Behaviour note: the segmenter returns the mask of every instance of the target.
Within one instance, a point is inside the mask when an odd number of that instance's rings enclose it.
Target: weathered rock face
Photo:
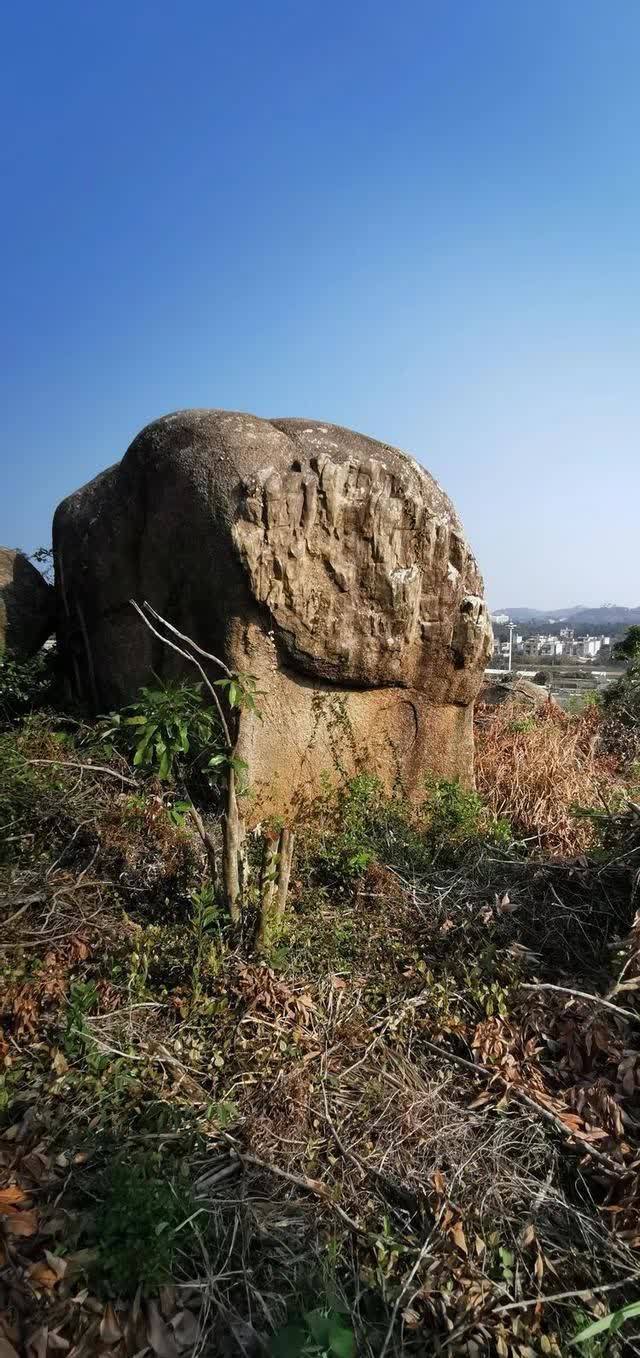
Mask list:
[[[342,428],[298,420],[269,421],[221,411],[186,411],[165,417],[141,431],[120,463],[61,504],[53,524],[57,585],[67,624],[62,642],[88,697],[101,706],[128,701],[151,674],[177,674],[180,659],[153,639],[128,602],[146,600],[184,632],[235,668],[258,676],[264,721],[245,722],[241,738],[260,809],[285,809],[318,786],[321,772],[348,773],[361,764],[416,795],[426,773],[472,780],[471,706],[480,685],[491,637],[479,573],[450,502],[428,473],[400,451]]]
[[[35,653],[55,628],[55,595],[52,588],[24,554],[14,549],[0,548],[0,658],[5,652],[20,660],[27,659]]]

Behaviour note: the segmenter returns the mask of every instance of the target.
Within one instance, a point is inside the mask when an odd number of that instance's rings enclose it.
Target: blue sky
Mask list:
[[[59,499],[121,456],[137,429],[163,412],[186,406],[219,406],[267,415],[317,417],[363,430],[412,451],[452,494],[480,563],[492,605],[640,602],[638,515],[640,492],[640,9],[637,0],[376,0],[249,0],[233,5],[215,0],[111,0],[105,3],[29,0],[4,6],[0,24],[2,148],[0,399],[3,457],[0,496],[0,542],[30,548],[49,540],[51,514]]]

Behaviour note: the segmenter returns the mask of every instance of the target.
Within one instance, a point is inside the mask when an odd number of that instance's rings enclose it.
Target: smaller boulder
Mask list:
[[[501,680],[487,684],[480,692],[479,701],[487,706],[496,707],[508,702],[523,710],[536,711],[546,703],[550,701],[554,703],[550,696],[547,688],[526,678],[511,674]]]
[[[5,653],[19,660],[26,660],[37,652],[55,628],[55,592],[25,555],[16,549],[0,548],[0,659]]]

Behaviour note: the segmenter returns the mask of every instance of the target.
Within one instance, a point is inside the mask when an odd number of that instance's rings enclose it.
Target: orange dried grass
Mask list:
[[[598,713],[591,709],[577,717],[569,717],[555,703],[547,703],[535,714],[525,713],[509,702],[496,709],[479,706],[476,718],[476,774],[478,790],[492,812],[499,817],[507,817],[518,837],[536,838],[541,851],[552,857],[569,857],[583,853],[594,844],[597,831],[592,821],[575,816],[575,808],[602,807],[619,788],[609,761],[596,753]]]

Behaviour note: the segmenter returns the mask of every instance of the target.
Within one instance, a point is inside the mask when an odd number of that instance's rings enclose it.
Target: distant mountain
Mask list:
[[[640,605],[634,608],[610,604],[604,604],[598,607],[578,605],[562,609],[543,610],[524,607],[517,607],[500,609],[495,612],[507,614],[512,621],[522,623],[537,623],[567,621],[571,626],[600,627],[616,624],[640,624]]]

